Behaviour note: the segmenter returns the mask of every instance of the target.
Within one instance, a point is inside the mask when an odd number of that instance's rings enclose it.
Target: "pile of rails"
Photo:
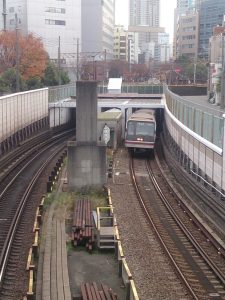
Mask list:
[[[94,236],[93,219],[92,214],[91,201],[88,199],[78,199],[75,206],[73,218],[73,224],[72,228],[73,232],[73,242],[74,246],[84,246],[86,247],[88,251],[92,251],[94,242]]]
[[[100,291],[98,288],[96,283],[94,282],[90,284],[89,283],[85,283],[81,284],[81,299],[84,300],[118,300],[117,295],[114,293],[113,293],[112,289],[107,286],[103,284],[101,284],[101,286]]]

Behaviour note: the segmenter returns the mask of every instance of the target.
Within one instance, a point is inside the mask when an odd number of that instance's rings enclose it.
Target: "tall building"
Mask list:
[[[115,0],[81,0],[81,20],[82,18],[81,26],[82,30],[81,39],[81,46],[82,52],[102,52],[106,51],[108,59],[113,57],[114,34],[115,16]]]
[[[141,63],[145,62],[148,64],[150,60],[154,59],[155,48],[158,44],[158,34],[164,32],[164,28],[159,28],[160,22],[160,0],[130,0],[129,3],[129,26],[128,30],[131,32],[138,33],[138,46],[140,50]]]
[[[158,0],[130,0],[130,12],[129,14],[130,18],[129,25],[132,26],[142,26],[159,27],[160,21],[160,1]]]
[[[209,55],[209,40],[210,38],[213,34],[213,28],[218,25],[222,26],[223,22],[223,17],[225,13],[225,4],[224,0],[206,0],[204,1],[202,0],[199,6],[199,45],[198,54],[199,58],[202,58],[207,60]]]
[[[35,37],[40,37],[42,40],[45,48],[48,53],[50,58],[54,60],[58,60],[58,49],[60,44],[61,55],[68,53],[75,52],[77,41],[81,39],[81,0],[69,0],[65,1],[49,0],[44,1],[30,0],[7,0],[7,28],[14,30],[16,25],[15,22],[15,14],[17,14],[18,20],[18,28],[24,34],[33,33]]]

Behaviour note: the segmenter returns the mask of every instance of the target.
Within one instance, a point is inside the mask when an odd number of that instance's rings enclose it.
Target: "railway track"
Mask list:
[[[66,137],[64,133],[59,140],[54,138],[51,144],[46,145],[41,151],[38,144],[39,152],[23,161],[24,164],[16,167],[17,172],[12,172],[13,175],[1,189],[0,196],[0,229],[1,233],[0,238],[0,299],[7,300],[21,299],[26,292],[27,280],[25,271],[26,267],[26,259],[30,245],[32,244],[33,234],[32,228],[36,209],[42,195],[46,190],[46,182],[50,171],[53,167],[59,155],[65,147],[65,140],[68,136],[68,132]],[[50,168],[45,175],[45,169]]]
[[[206,231],[202,233],[202,229],[193,222],[194,216],[193,214],[188,215],[187,210],[181,209],[181,200],[165,179],[162,172],[158,166],[155,159],[151,159],[148,163],[144,160],[134,159],[131,164],[131,172],[137,195],[141,202],[146,215],[157,236],[174,265],[176,270],[179,274],[188,289],[191,296],[195,299],[225,299],[225,266],[224,253],[221,247],[219,252],[217,241],[213,241],[213,236],[209,240],[209,235]]]

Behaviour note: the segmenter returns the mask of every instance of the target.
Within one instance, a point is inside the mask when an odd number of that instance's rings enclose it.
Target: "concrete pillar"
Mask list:
[[[78,81],[77,84],[76,112],[76,140],[78,144],[87,143],[85,142],[91,143],[95,143],[96,145],[97,139],[97,81]]]
[[[222,190],[225,190],[225,114],[223,114],[224,123],[223,138],[223,143],[222,148],[223,152],[222,150],[223,162],[222,175],[221,182],[221,186]]]
[[[88,188],[93,187],[101,187],[105,184],[107,179],[106,172],[106,144],[98,141],[97,136],[97,81],[77,81],[76,120],[76,142],[72,141],[68,142],[68,183],[70,190],[75,190],[86,187]]]

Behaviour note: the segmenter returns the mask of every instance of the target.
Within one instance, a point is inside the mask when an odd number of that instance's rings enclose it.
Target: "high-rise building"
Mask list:
[[[158,0],[130,0],[130,10],[129,17],[130,15],[129,24],[131,26],[142,26],[159,27],[160,21],[160,1]]]
[[[81,46],[82,52],[102,52],[106,51],[108,57],[113,57],[114,34],[115,16],[115,0],[81,0],[81,13],[82,11],[81,20],[82,18],[81,26],[82,30],[81,39]]]
[[[223,17],[225,13],[225,4],[224,0],[204,0],[206,1],[201,1],[199,8],[199,45],[198,54],[199,58],[208,59],[209,53],[209,40],[210,38],[213,34],[213,28],[218,25],[222,26],[223,22]]]
[[[149,59],[154,61],[154,53],[155,53],[154,49],[158,44],[158,34],[164,32],[164,28],[159,28],[160,20],[160,0],[130,0],[129,5],[130,10],[129,13],[129,26],[128,30],[131,32],[138,33],[138,46],[140,50],[141,58],[142,62],[148,63]]]

